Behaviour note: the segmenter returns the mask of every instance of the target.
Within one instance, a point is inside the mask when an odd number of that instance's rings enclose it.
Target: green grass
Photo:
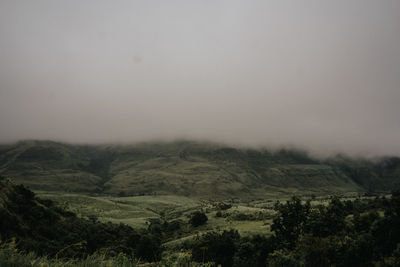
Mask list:
[[[162,196],[144,196],[126,197],[94,196],[79,194],[48,192],[37,192],[39,197],[50,199],[62,206],[82,217],[97,217],[99,221],[105,222],[122,223],[127,224],[137,229],[143,229],[147,228],[151,219],[158,219],[170,221],[179,220],[186,223],[180,231],[180,235],[165,243],[164,246],[171,249],[178,247],[185,241],[207,232],[216,230],[219,231],[232,229],[236,229],[243,236],[248,236],[256,234],[269,235],[272,222],[271,218],[256,220],[236,220],[234,216],[239,213],[248,215],[249,217],[262,212],[270,214],[275,213],[272,209],[272,202],[259,200],[257,204],[265,208],[261,208],[255,207],[253,202],[233,204],[231,208],[221,212],[229,214],[229,216],[223,217],[215,217],[218,210],[218,202],[208,201],[201,201],[181,196],[166,195]],[[191,213],[198,210],[206,211],[208,219],[207,224],[195,228],[188,224],[188,221]]]
[[[269,199],[260,199],[251,201],[236,203],[232,203],[232,208],[222,211],[223,217],[216,217],[216,212],[219,210],[217,206],[218,202],[208,201],[202,201],[182,196],[170,195],[139,196],[129,197],[95,196],[80,194],[37,191],[39,197],[53,200],[61,206],[66,208],[82,217],[97,217],[99,221],[105,222],[124,223],[136,228],[147,228],[151,219],[160,219],[169,221],[176,220],[180,220],[184,222],[188,222],[190,214],[195,211],[200,210],[206,211],[208,218],[207,224],[196,228],[192,228],[188,225],[184,230],[184,239],[188,235],[195,232],[199,233],[217,229],[218,230],[236,229],[244,236],[255,234],[270,234],[270,227],[274,213],[273,207],[276,200],[283,202],[288,199],[286,197],[282,198],[280,194],[273,196]],[[323,203],[327,203],[328,199],[322,198],[311,202],[315,205]],[[238,215],[246,216],[250,219],[237,219]],[[264,216],[260,219],[256,219],[260,212]]]
[[[0,249],[0,266],[7,267],[111,267],[133,267],[140,266],[137,259],[129,259],[126,255],[122,254],[112,258],[108,258],[104,255],[96,254],[90,255],[83,259],[52,259],[45,257],[39,257],[32,253],[26,253],[20,252],[13,248],[6,245],[2,245]]]
[[[201,202],[199,201],[180,196],[148,196],[126,197],[119,197],[91,196],[82,194],[60,193],[41,192],[37,192],[39,197],[54,200],[61,206],[66,208],[82,217],[90,217],[94,216],[103,222],[124,223],[136,228],[145,228],[148,226],[147,222],[153,218],[163,218],[167,219],[180,218],[186,219],[185,215],[201,207]]]
[[[275,212],[273,208],[276,201],[285,202],[289,196],[283,197],[279,193],[268,199],[257,199],[250,201],[231,202],[232,207],[226,210],[221,210],[223,217],[217,217],[216,213],[219,209],[218,202],[210,201],[202,201],[182,196],[170,195],[139,196],[129,197],[93,196],[82,194],[38,192],[38,197],[51,199],[61,205],[83,217],[87,217],[96,216],[101,222],[125,223],[137,229],[143,229],[147,228],[151,219],[159,219],[168,221],[179,220],[187,224],[180,230],[181,234],[173,239],[167,240],[164,246],[170,249],[178,248],[186,241],[210,231],[220,231],[232,229],[238,230],[241,236],[249,236],[257,234],[266,235],[270,235],[271,231],[272,219]],[[207,224],[195,228],[188,224],[190,214],[198,210],[204,210],[208,218]],[[326,197],[318,197],[310,203],[313,205],[327,204],[330,198]],[[257,217],[260,213],[262,217]],[[349,196],[349,199],[354,198]]]
[[[44,257],[40,257],[31,252],[32,253],[26,253],[18,251],[13,243],[9,243],[7,244],[0,244],[0,266],[5,267],[140,267],[138,266],[154,267],[210,267],[215,265],[211,263],[197,263],[192,261],[191,254],[184,252],[176,252],[165,255],[161,261],[156,263],[143,263],[138,259],[133,259],[122,253],[116,256],[109,257],[105,254],[94,254],[82,259],[60,259]]]

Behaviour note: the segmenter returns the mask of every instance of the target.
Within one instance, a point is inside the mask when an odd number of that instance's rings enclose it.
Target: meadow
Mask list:
[[[247,200],[233,199],[225,201],[211,200],[202,200],[174,195],[159,195],[124,197],[106,196],[71,193],[37,191],[38,197],[51,200],[61,207],[76,214],[81,217],[106,223],[110,222],[127,224],[135,229],[147,229],[153,222],[172,222],[177,221],[181,224],[178,233],[164,240],[163,247],[171,249],[178,247],[184,242],[212,231],[235,230],[242,236],[265,235],[271,235],[272,220],[276,212],[275,205],[287,201],[290,197],[282,197],[279,193],[275,198]],[[205,213],[208,219],[206,224],[193,228],[189,222],[190,217],[196,210]],[[326,196],[317,197],[304,194],[303,201],[310,200],[311,206],[328,205],[330,197]],[[356,199],[367,199],[372,198],[354,194],[342,195],[342,198],[352,201]]]
[[[274,212],[272,200],[249,202],[232,202],[228,204],[224,202],[205,200],[198,200],[181,196],[165,195],[124,197],[102,196],[92,196],[84,194],[78,194],[54,192],[46,192],[40,191],[35,193],[37,193],[38,197],[55,201],[60,206],[67,210],[75,213],[80,217],[98,220],[102,222],[123,223],[128,225],[136,229],[146,229],[152,221],[156,220],[171,221],[178,220],[187,223],[192,213],[196,211],[202,211],[207,215],[208,219],[207,224],[195,229],[196,234],[213,230],[234,229],[245,235],[249,235],[257,233],[268,233]],[[231,206],[221,211],[221,203]],[[192,235],[191,228],[187,224],[186,232]],[[222,214],[217,215],[218,211]]]

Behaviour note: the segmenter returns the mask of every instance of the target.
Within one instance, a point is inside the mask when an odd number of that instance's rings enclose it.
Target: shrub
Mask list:
[[[215,262],[217,265],[220,264],[228,267],[233,265],[233,258],[237,249],[235,244],[239,241],[240,237],[237,231],[233,230],[228,231],[224,231],[221,233],[214,232],[208,233],[203,236],[196,242],[192,246],[192,251],[193,259],[198,262]]]
[[[203,225],[207,222],[208,218],[205,214],[205,213],[199,211],[195,211],[197,212],[192,213],[191,217],[189,221],[189,222],[192,226],[197,227],[201,225]]]

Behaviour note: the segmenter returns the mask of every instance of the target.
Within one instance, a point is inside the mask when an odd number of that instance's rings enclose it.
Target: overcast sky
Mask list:
[[[149,140],[182,138],[211,140],[243,145],[258,146],[293,145],[320,153],[340,152],[365,155],[400,154],[400,0],[298,0],[254,1],[216,0],[142,1],[66,0],[30,1],[0,0],[0,143],[26,139],[47,139],[71,142],[132,142]]]

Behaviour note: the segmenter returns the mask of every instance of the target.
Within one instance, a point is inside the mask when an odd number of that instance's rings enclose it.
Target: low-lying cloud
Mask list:
[[[132,142],[160,139],[170,140],[176,138],[199,139],[253,146],[293,145],[324,154],[337,152],[367,155],[400,154],[400,2],[395,0],[379,1],[366,0],[344,1],[247,1],[10,1],[0,2],[0,142],[9,142],[23,139],[47,139],[81,143]]]

